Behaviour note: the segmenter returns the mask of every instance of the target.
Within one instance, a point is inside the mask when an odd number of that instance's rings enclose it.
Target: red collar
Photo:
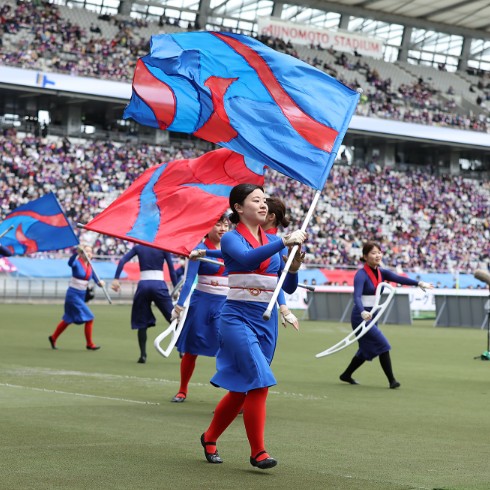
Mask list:
[[[379,283],[382,282],[382,276],[379,267],[376,270],[377,274],[377,278],[375,275],[373,271],[368,265],[369,264],[364,264],[364,269],[373,284],[375,289],[376,289]]]
[[[217,248],[214,244],[209,238],[205,238],[204,243],[204,244],[208,249],[212,250],[216,250]],[[223,266],[219,267],[218,271],[214,274],[212,275],[222,276],[225,270],[224,264]],[[221,261],[221,259],[217,259],[217,260]]]
[[[250,231],[244,224],[240,222],[236,227],[236,231],[255,249],[261,246],[269,243],[266,235],[263,229],[259,226],[259,231],[261,236],[262,244],[254,237]],[[253,271],[259,273],[265,273],[270,263],[271,257],[262,262],[257,270]]]
[[[270,234],[277,235],[278,231],[278,228],[277,227],[273,228],[275,227],[271,228],[270,228],[266,230],[265,229],[265,233]]]

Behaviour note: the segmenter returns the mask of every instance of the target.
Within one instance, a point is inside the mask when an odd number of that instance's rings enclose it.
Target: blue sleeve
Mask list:
[[[68,265],[73,268],[76,258],[77,260],[78,253],[74,253],[70,258],[68,262]]]
[[[298,274],[296,273],[287,273],[285,280],[282,286],[282,289],[289,294],[291,294],[295,292],[297,288],[298,282]]]
[[[1,245],[0,246],[0,255],[4,256],[9,257],[13,255],[11,251],[5,247]]]
[[[95,271],[94,273],[94,269],[92,266],[92,270],[91,275],[89,279],[90,281],[90,279],[94,280],[94,281],[98,287],[102,287],[102,286],[101,282],[97,280],[96,275]]]
[[[361,297],[363,292],[365,279],[364,275],[358,272],[355,276],[354,279],[354,304],[360,311],[364,311],[364,306],[363,306]]]
[[[278,306],[286,305],[286,301],[283,289],[282,288],[279,292],[277,300],[277,303],[280,305]]]
[[[223,255],[221,250],[219,249],[214,250],[206,249],[206,255],[207,257],[218,258],[223,258]]]
[[[115,275],[115,279],[119,279],[123,269],[124,265],[136,255],[137,251],[136,247],[134,247],[122,257],[117,267]]]
[[[165,259],[167,263],[171,280],[173,286],[174,286],[178,283],[177,275],[175,270],[173,261],[172,256],[169,252],[165,252]]]
[[[398,283],[403,285],[412,286],[418,286],[418,281],[415,280],[407,277],[401,276],[397,274],[385,269],[381,269],[382,277],[387,280],[391,282]]]
[[[188,296],[190,292],[195,279],[198,273],[200,264],[198,261],[188,260],[187,272],[184,284],[181,290],[177,303],[179,306],[183,306],[185,301]]]
[[[233,233],[226,233],[222,238],[221,244],[227,255],[237,262],[247,270],[254,270],[258,268],[262,262],[277,253],[281,251],[284,247],[283,243],[281,239],[276,240],[272,242],[254,249],[246,249],[238,236]]]

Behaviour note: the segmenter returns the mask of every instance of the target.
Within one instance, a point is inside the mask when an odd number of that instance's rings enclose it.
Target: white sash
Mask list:
[[[141,271],[140,274],[140,280],[156,280],[163,281],[164,279],[164,275],[162,270],[147,270],[145,271]]]
[[[84,280],[73,277],[72,277],[69,282],[69,287],[71,287],[78,290],[82,290],[82,291],[87,289],[89,281],[88,280]]]
[[[197,284],[195,289],[206,293],[220,295],[227,295],[229,290],[228,285],[228,276],[199,275]]]
[[[263,302],[267,303],[271,300],[275,288],[277,284],[277,276],[268,276],[251,273],[247,274],[230,274],[229,279],[229,291],[226,299],[233,300],[259,302]]]

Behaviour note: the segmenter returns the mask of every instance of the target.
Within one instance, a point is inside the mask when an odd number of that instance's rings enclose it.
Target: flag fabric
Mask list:
[[[131,118],[140,124],[171,131],[187,133],[230,149],[264,164],[315,189],[322,190],[358,102],[359,94],[325,73],[291,56],[278,52],[247,36],[222,32],[188,32],[152,36],[150,54],[138,60],[134,73],[132,97],[124,113],[124,118]]]
[[[1,244],[16,255],[30,254],[35,252],[56,250],[78,245],[79,241],[61,207],[54,193],[50,193],[17,208],[8,215],[0,225],[0,235],[13,226],[1,239]]]
[[[209,152],[197,158],[163,163],[148,169],[117,199],[85,226],[85,228],[100,233],[151,246],[186,256],[195,248],[229,207],[229,195],[233,187],[241,183],[248,183],[263,185],[264,179],[260,171],[254,172],[245,164],[245,157],[225,148]]]

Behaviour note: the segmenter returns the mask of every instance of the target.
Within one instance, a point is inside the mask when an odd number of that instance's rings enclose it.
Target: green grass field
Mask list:
[[[473,359],[486,349],[486,332],[474,329],[433,328],[430,321],[418,321],[412,326],[382,326],[391,343],[395,375],[403,386],[398,390],[390,390],[377,360],[363,365],[355,376],[362,384],[354,387],[338,381],[338,376],[355,352],[354,346],[330,357],[317,359],[313,356],[344,337],[349,331],[348,325],[302,321],[300,332],[282,329],[273,367],[278,383],[269,394],[266,439],[268,451],[280,461],[278,467],[264,472],[249,466],[249,447],[240,415],[218,442],[224,465],[211,465],[206,462],[198,438],[210,422],[215,405],[224,392],[208,384],[214,369],[214,359],[199,358],[187,401],[181,405],[168,402],[178,389],[179,359],[175,352],[166,360],[153,349],[152,341],[166,324],[162,319],[150,333],[148,363],[139,365],[136,335],[129,327],[130,306],[95,306],[94,340],[103,347],[97,352],[86,351],[82,326],[70,326],[58,340],[59,351],[52,351],[47,339],[60,319],[62,305],[0,305],[2,341],[0,345],[0,489],[232,489],[236,488],[397,490],[402,489],[490,489],[490,418],[487,405],[490,400],[490,362]]]

